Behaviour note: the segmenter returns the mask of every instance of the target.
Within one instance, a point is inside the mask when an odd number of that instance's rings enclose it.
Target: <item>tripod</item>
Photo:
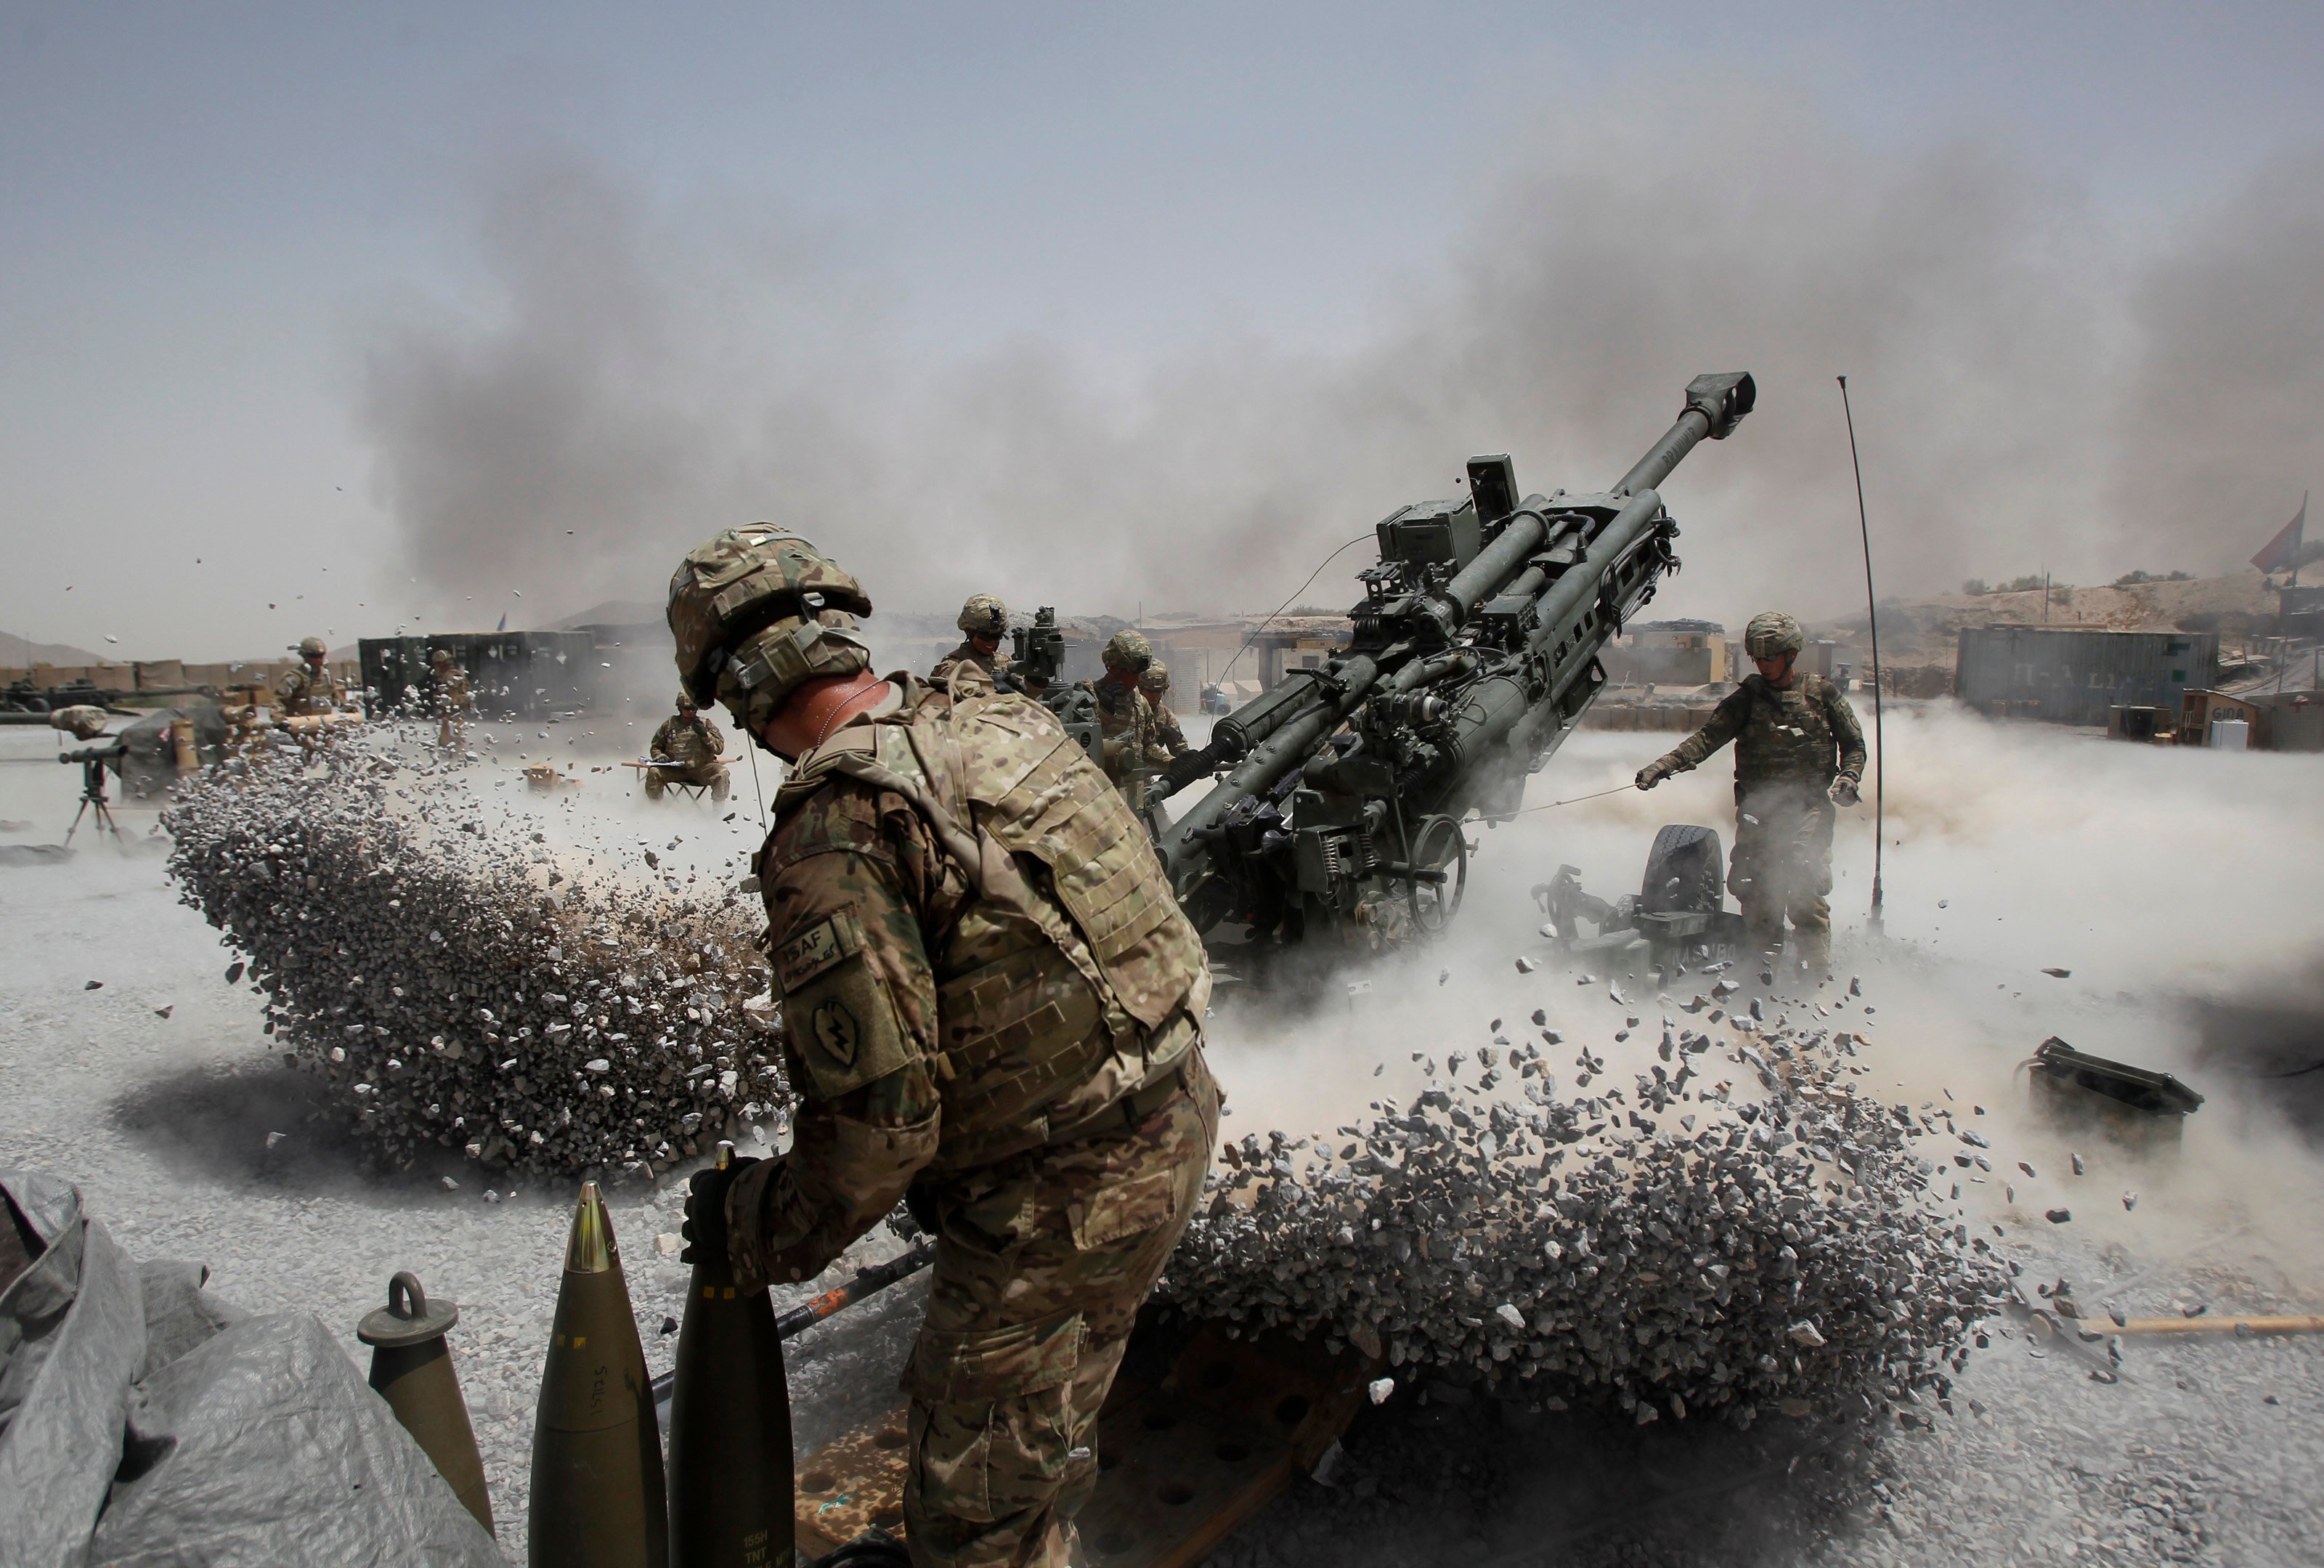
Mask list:
[[[83,770],[83,784],[79,807],[63,842],[69,845],[84,816],[92,814],[97,830],[120,838],[122,835],[111,810],[106,790],[104,759],[84,754],[66,761],[79,760]]]

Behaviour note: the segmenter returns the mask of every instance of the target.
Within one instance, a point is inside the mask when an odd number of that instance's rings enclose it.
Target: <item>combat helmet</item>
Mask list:
[[[1140,674],[1149,667],[1153,660],[1152,646],[1143,635],[1133,630],[1124,630],[1114,634],[1104,646],[1101,656],[1107,670]]]
[[[453,652],[447,648],[438,647],[430,653],[430,661],[432,666],[447,668],[450,667],[454,661]]]
[[[698,710],[700,705],[689,691],[681,687],[677,695],[675,706],[681,710]]]
[[[666,609],[682,687],[700,703],[719,700],[737,722],[754,732],[796,687],[811,678],[858,673],[871,668],[868,649],[853,632],[857,615],[871,613],[872,604],[856,580],[807,540],[774,524],[760,523],[723,531],[687,554],[670,580]]]
[[[988,593],[979,593],[969,596],[955,622],[959,630],[969,636],[998,639],[1005,634],[1007,628],[1007,609],[1001,598]]]
[[[1157,696],[1167,691],[1170,684],[1168,665],[1155,658],[1139,675],[1139,684],[1141,689],[1150,695]]]
[[[1787,653],[1797,653],[1804,645],[1803,632],[1797,621],[1788,613],[1770,611],[1754,616],[1747,625],[1744,641],[1747,653],[1754,659],[1777,659]]]
[[[322,659],[327,656],[327,647],[323,639],[314,636],[309,636],[301,639],[296,650],[302,659]]]

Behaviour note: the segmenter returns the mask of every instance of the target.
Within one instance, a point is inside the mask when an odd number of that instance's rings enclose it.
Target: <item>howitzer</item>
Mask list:
[[[1377,525],[1380,560],[1360,574],[1366,595],[1351,611],[1352,641],[1320,669],[1302,669],[1216,723],[1209,746],[1178,759],[1164,779],[1166,794],[1222,771],[1224,778],[1163,834],[1157,848],[1179,899],[1201,931],[1240,923],[1250,942],[1286,947],[1321,931],[1370,926],[1385,938],[1440,929],[1457,909],[1467,875],[1466,819],[1503,820],[1517,809],[1526,779],[1547,762],[1605,684],[1600,652],[1679,563],[1672,545],[1679,531],[1655,488],[1702,438],[1723,439],[1752,409],[1757,389],[1748,373],[1698,375],[1674,425],[1609,491],[1519,496],[1508,456],[1471,458],[1467,498],[1404,506]]]

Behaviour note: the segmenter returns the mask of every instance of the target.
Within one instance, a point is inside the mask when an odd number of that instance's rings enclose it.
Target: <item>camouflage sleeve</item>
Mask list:
[[[1846,696],[1835,683],[1827,682],[1825,694],[1829,721],[1840,751],[1839,773],[1861,782],[1867,763],[1867,752],[1861,725]]]
[[[705,736],[711,758],[715,759],[723,757],[725,744],[725,738],[718,726],[706,719],[703,723]]]
[[[669,760],[669,747],[672,721],[666,720],[654,733],[649,744],[649,758],[652,760]]]
[[[1719,704],[1709,721],[1668,754],[1668,759],[1683,770],[1692,770],[1741,734],[1748,718],[1750,697],[1748,689],[1739,687]]]
[[[890,1211],[936,1149],[941,1119],[933,1067],[937,1037],[936,983],[922,935],[922,918],[965,894],[965,883],[907,805],[846,780],[835,780],[801,807],[800,820],[781,825],[770,859],[780,864],[766,889],[771,960],[787,1023],[786,1062],[800,1099],[792,1148],[785,1158],[752,1167],[730,1190],[730,1231],[738,1284],[811,1278]]]

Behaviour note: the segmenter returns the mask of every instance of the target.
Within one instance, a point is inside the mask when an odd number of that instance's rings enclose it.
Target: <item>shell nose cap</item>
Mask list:
[[[602,1273],[617,1267],[618,1252],[610,1221],[596,1182],[584,1182],[569,1234],[565,1267],[567,1272]]]

